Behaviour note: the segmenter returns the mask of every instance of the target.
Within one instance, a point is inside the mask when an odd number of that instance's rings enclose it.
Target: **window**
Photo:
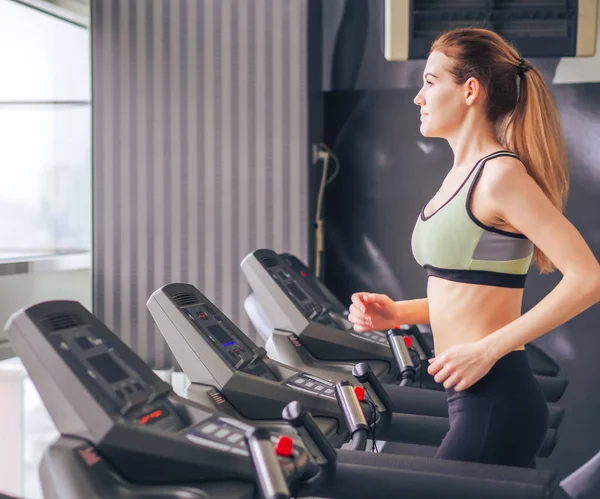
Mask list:
[[[91,243],[91,107],[89,30],[10,0],[0,0],[0,260],[74,252],[89,252]]]

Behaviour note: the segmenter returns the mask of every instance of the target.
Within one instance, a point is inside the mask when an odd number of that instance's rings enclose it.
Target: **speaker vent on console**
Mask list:
[[[268,268],[277,266],[277,260],[273,257],[262,257],[260,260],[263,265]]]
[[[172,299],[177,306],[182,307],[198,304],[199,302],[196,296],[190,293],[186,292],[181,292],[173,295]]]
[[[83,319],[79,316],[75,314],[63,313],[54,313],[56,314],[51,314],[45,317],[44,320],[48,325],[48,329],[55,331],[67,329],[84,325]]]

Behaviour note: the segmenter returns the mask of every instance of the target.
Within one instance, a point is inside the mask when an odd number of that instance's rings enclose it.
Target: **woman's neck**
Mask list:
[[[483,157],[503,148],[497,137],[495,128],[487,119],[473,117],[472,119],[467,118],[456,131],[455,133],[446,139],[453,151],[454,156],[453,169],[457,169],[463,167],[470,167]]]

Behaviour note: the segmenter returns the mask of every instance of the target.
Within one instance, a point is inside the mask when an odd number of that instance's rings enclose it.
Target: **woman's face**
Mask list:
[[[427,61],[423,76],[423,86],[413,101],[421,108],[421,122],[420,131],[424,137],[447,138],[460,127],[468,108],[465,99],[465,87],[456,83],[453,76],[447,69],[451,67],[451,60],[444,54],[436,51],[431,53]]]

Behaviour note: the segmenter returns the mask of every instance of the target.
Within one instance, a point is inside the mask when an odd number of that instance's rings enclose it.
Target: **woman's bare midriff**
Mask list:
[[[435,344],[435,354],[438,355],[451,346],[463,343],[478,341],[521,316],[523,289],[507,288],[450,281],[431,276],[428,280],[427,292],[429,309],[429,316]]]

